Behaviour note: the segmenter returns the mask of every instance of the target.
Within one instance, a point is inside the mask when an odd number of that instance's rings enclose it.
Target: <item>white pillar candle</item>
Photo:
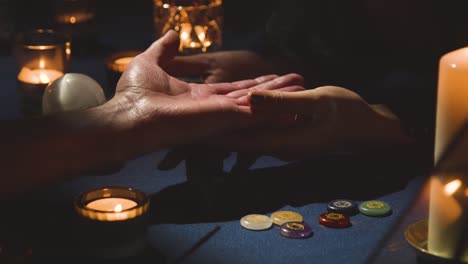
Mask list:
[[[468,47],[453,51],[443,56],[440,61],[439,70],[435,139],[435,151],[434,156],[436,164],[446,148],[451,142],[462,127],[468,118]],[[466,188],[466,176],[460,175],[456,180],[452,174],[451,177],[445,177],[448,175],[433,175],[431,181],[430,201],[429,210],[428,250],[433,254],[447,258],[453,258],[456,245],[458,239],[462,228],[461,217],[464,209],[461,201],[454,198],[454,193],[461,188]],[[465,249],[463,260],[468,261],[468,249]]]

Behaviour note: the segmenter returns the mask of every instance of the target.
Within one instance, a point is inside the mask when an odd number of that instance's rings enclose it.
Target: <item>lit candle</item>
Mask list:
[[[138,191],[128,188],[102,188],[104,189],[93,190],[88,193],[83,194],[79,206],[76,206],[78,213],[87,218],[100,221],[119,221],[131,219],[139,216],[146,212],[148,205],[145,195]]]
[[[123,198],[102,198],[104,199],[99,199],[91,202],[86,205],[86,207],[91,209],[100,211],[119,212],[135,207],[138,204],[134,201],[129,199]]]
[[[135,57],[122,57],[124,58],[119,58],[113,61],[113,66],[112,68],[117,71],[121,73],[123,73],[124,72],[126,68],[129,64],[134,58]]]
[[[76,238],[86,255],[90,255],[99,257],[112,258],[124,258],[134,255],[143,250],[146,246],[146,232],[148,224],[148,216],[149,200],[146,194],[136,189],[123,187],[105,187],[88,191],[81,194],[75,199],[75,210],[79,216],[76,229],[79,230],[76,234]]]
[[[130,50],[128,51],[123,51],[112,54],[105,58],[106,69],[106,73],[108,81],[108,89],[106,89],[106,96],[109,100],[115,93],[115,90],[117,83],[120,78],[122,74],[126,69],[130,63],[136,56],[142,52],[141,50]]]
[[[435,151],[434,155],[436,163],[440,160],[441,156],[456,134],[463,126],[468,117],[468,48],[464,48],[448,53],[442,57],[439,64],[439,72],[435,140]],[[434,175],[431,179],[431,184],[429,213],[428,248],[429,252],[442,257],[449,258],[453,258],[456,244],[463,226],[461,219],[464,209],[459,200],[455,199],[453,194],[465,184],[461,179],[443,177],[440,175]],[[468,248],[464,255],[464,260],[468,261]]]
[[[33,84],[47,84],[63,76],[63,72],[51,69],[32,69],[25,67],[23,67],[18,75],[18,80],[26,83]]]
[[[442,57],[439,64],[439,77],[438,84],[437,107],[436,123],[435,146],[435,160],[437,161],[447,145],[452,140],[454,135],[461,129],[464,123],[468,118],[468,47],[450,52]]]
[[[57,14],[55,18],[56,22],[66,24],[74,24],[87,22],[93,19],[95,15],[91,12],[85,10],[83,11],[77,11],[69,13]]]

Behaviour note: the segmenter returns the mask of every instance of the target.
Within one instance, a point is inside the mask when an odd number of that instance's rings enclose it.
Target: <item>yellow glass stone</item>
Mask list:
[[[240,223],[244,228],[251,230],[264,230],[269,228],[272,226],[272,222],[271,218],[265,215],[257,214],[251,214],[245,216],[241,218]]]
[[[274,212],[271,216],[272,222],[277,225],[281,225],[288,222],[301,222],[303,221],[303,217],[299,213],[291,211],[276,211],[278,212]]]

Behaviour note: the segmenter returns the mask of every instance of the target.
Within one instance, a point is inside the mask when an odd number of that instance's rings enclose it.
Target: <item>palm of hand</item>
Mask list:
[[[247,96],[250,89],[274,89],[292,91],[302,89],[303,78],[295,74],[282,76],[270,75],[248,80],[231,83],[202,84],[186,83],[171,76],[163,69],[172,62],[177,50],[178,34],[170,31],[145,51],[134,58],[118,82],[114,99],[117,105],[123,105],[128,107],[121,107],[127,117],[147,134],[159,135],[152,145],[163,146],[191,142],[196,139],[213,135],[235,128],[241,128],[253,123],[250,109],[247,105]]]

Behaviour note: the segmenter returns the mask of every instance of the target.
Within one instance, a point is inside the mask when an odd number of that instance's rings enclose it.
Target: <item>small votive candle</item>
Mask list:
[[[129,51],[124,51],[115,53],[108,56],[105,60],[107,77],[108,81],[108,88],[106,92],[106,97],[111,98],[115,93],[116,86],[122,74],[133,59],[136,56],[143,51],[137,50],[131,50]]]
[[[43,29],[40,29],[18,34],[15,49],[15,54],[17,61],[17,85],[20,102],[20,111],[23,116],[36,116],[42,114],[42,97],[46,86],[62,76],[68,71],[71,53],[71,41],[68,35],[51,30]]]
[[[148,224],[148,219],[147,214],[149,206],[149,200],[144,192],[131,188],[121,187],[105,187],[84,192],[75,199],[75,210],[79,216],[78,240],[82,241],[83,249],[86,255],[104,258],[121,258],[133,256],[144,250],[146,246],[146,232]]]

